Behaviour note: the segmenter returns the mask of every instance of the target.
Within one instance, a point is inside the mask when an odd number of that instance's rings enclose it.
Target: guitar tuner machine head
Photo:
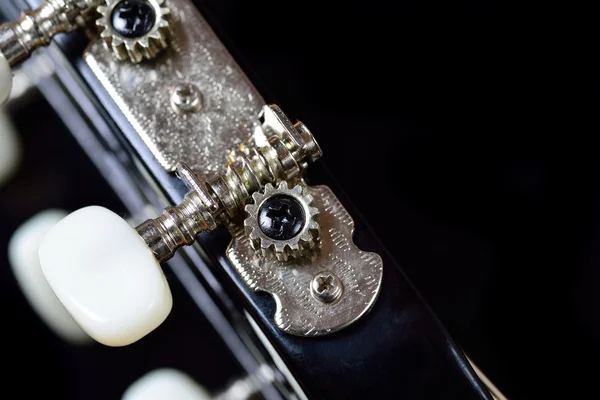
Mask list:
[[[399,269],[392,265],[386,273],[386,294],[374,308],[383,286],[383,261],[379,255],[359,249],[353,241],[354,220],[329,186],[309,186],[304,178],[309,165],[323,155],[316,139],[304,123],[291,121],[277,105],[268,105],[191,0],[39,0],[37,9],[24,11],[16,20],[0,25],[0,106],[12,95],[17,101],[19,90],[13,90],[12,69],[55,37],[81,28],[89,40],[79,60],[75,50],[56,45],[36,60],[53,65],[56,73],[39,89],[53,102],[49,85],[62,92],[58,97],[72,112],[58,112],[62,118],[83,117],[74,126],[91,125],[74,133],[101,171],[123,179],[108,180],[133,215],[159,215],[136,227],[114,212],[99,206],[84,207],[63,217],[54,213],[36,217],[19,229],[11,242],[10,261],[23,293],[51,329],[70,342],[84,343],[90,338],[109,346],[124,346],[136,342],[157,328],[168,317],[174,301],[161,264],[171,259],[180,247],[192,245],[200,235],[209,235],[220,226],[232,236],[224,254],[220,241],[207,240],[186,250],[187,256],[172,261],[175,273],[220,334],[248,375],[212,399],[250,398],[253,393],[278,394],[285,398],[384,398],[397,389],[400,397],[488,398],[456,346]],[[123,399],[180,398],[204,399],[212,396],[188,377],[176,371],[161,369],[145,376],[130,386]],[[201,291],[208,282],[221,283],[223,297],[240,295],[247,310],[231,310],[230,306],[206,292],[205,302],[191,288]],[[222,275],[200,266],[192,271],[191,260],[226,270]],[[0,144],[0,185],[15,163],[2,165]],[[172,204],[157,214],[151,201],[161,199]],[[342,334],[319,339],[353,325]],[[354,377],[367,373],[367,378],[358,383]],[[252,292],[264,292],[273,299],[257,296]],[[48,71],[37,62],[34,69]],[[173,184],[178,177],[185,185]]]
[[[276,106],[266,104],[189,0],[46,0],[37,10],[25,12],[19,20],[0,26],[0,72],[3,78],[35,48],[48,43],[54,34],[73,30],[83,23],[101,28],[84,55],[84,59],[108,93],[126,114],[135,130],[164,169],[177,175],[189,189],[181,204],[167,207],[158,218],[149,220],[134,228],[110,210],[94,206],[75,211],[50,230],[39,247],[40,263],[48,283],[75,320],[92,338],[109,346],[122,346],[135,342],[159,326],[169,314],[172,304],[171,292],[160,265],[172,257],[179,247],[193,244],[198,235],[223,225],[233,236],[225,254],[250,290],[268,292],[275,300],[274,324],[283,331],[298,336],[319,336],[333,333],[359,320],[372,308],[382,285],[382,259],[376,254],[362,251],[353,244],[353,219],[327,186],[308,186],[303,178],[308,165],[321,157],[321,149],[309,129],[301,122],[294,123]],[[150,63],[141,61],[157,56],[166,46],[169,38],[176,51],[168,51]],[[3,97],[9,89],[1,87]]]
[[[136,341],[160,325],[170,312],[172,301],[170,291],[159,264],[169,259],[179,247],[192,244],[199,233],[212,230],[221,223],[229,228],[234,238],[227,251],[230,260],[252,289],[268,292],[278,299],[275,322],[284,331],[298,335],[318,336],[339,330],[355,321],[370,309],[378,294],[382,269],[380,256],[360,251],[352,242],[352,219],[327,187],[307,187],[302,178],[302,167],[309,156],[306,149],[316,146],[312,137],[306,136],[307,142],[294,143],[292,133],[270,137],[265,147],[248,149],[219,175],[206,181],[201,179],[185,165],[180,165],[178,175],[191,188],[180,205],[169,207],[158,218],[149,220],[134,229],[116,214],[101,207],[88,207],[70,214],[47,234],[40,248],[40,260],[45,276],[58,297],[80,325],[90,336],[107,345],[122,346]],[[283,114],[276,106],[267,106],[263,112]],[[328,229],[321,234],[321,227]]]
[[[111,52],[117,60],[128,60],[132,63],[137,63],[154,58],[167,47],[171,32],[169,21],[170,10],[166,4],[166,0],[44,0],[36,10],[26,10],[18,20],[0,25],[0,104],[4,103],[10,95],[12,78],[11,69],[27,59],[36,48],[48,45],[57,34],[70,32],[82,27],[96,27],[107,51]]]

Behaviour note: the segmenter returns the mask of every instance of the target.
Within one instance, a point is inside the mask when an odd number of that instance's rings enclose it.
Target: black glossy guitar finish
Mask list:
[[[310,170],[312,177],[318,177],[318,183],[328,183],[354,217],[356,223],[355,240],[360,248],[380,254],[384,262],[384,275],[381,293],[373,309],[357,323],[332,335],[316,338],[302,338],[283,333],[273,323],[274,303],[268,294],[250,292],[240,277],[223,254],[229,239],[228,234],[223,231],[200,237],[202,247],[211,253],[243,294],[247,307],[259,323],[310,399],[331,399],[336,398],[353,399],[378,398],[425,399],[490,399],[489,395],[469,365],[461,351],[448,335],[397,265],[368,228],[358,218],[347,200],[340,196],[341,192],[328,177],[328,173],[321,162]]]
[[[203,235],[198,240],[208,259],[209,266],[230,299],[238,309],[244,308],[248,311],[309,399],[367,399],[395,398],[404,399],[492,399],[469,365],[461,351],[448,335],[397,265],[362,221],[340,189],[336,187],[323,165],[318,164],[310,168],[311,183],[330,185],[354,218],[356,225],[355,239],[358,246],[365,250],[376,252],[382,256],[384,263],[382,291],[372,311],[352,326],[332,335],[315,338],[302,338],[283,333],[273,323],[274,305],[270,295],[250,291],[223,254],[230,239],[226,232],[218,231]],[[63,40],[61,47],[74,66],[73,71],[62,71],[60,75],[76,81],[80,78],[72,74],[76,71],[99,101],[92,97],[81,102],[103,107],[99,112],[114,129],[102,132],[106,153],[102,157],[97,154],[92,155],[95,160],[111,157],[119,164],[127,159],[131,166],[135,165],[134,159],[138,159],[162,189],[170,202],[179,203],[188,189],[173,175],[165,172],[90,71],[73,49],[81,49],[82,36],[72,35],[67,43]],[[139,182],[142,178],[138,171],[131,170],[128,180]],[[202,274],[208,273],[205,265],[201,265],[196,252],[196,266]],[[87,96],[83,88],[78,92],[71,84],[72,96]],[[184,252],[193,256],[196,250],[189,248]],[[318,141],[320,132],[313,132]],[[98,167],[106,170],[106,163]],[[140,187],[149,187],[141,181]]]

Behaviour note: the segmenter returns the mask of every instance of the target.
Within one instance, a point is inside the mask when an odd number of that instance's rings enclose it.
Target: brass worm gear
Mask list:
[[[167,48],[169,39],[171,35],[169,20],[170,12],[165,0],[134,0],[138,5],[141,1],[144,5],[149,6],[154,20],[152,26],[144,33],[139,36],[130,37],[119,32],[113,24],[113,14],[118,6],[123,6],[122,3],[127,3],[129,0],[105,0],[104,4],[97,7],[100,17],[95,23],[101,31],[100,35],[104,42],[106,48],[114,54],[117,59],[122,60],[129,60],[133,63],[137,64],[146,59],[153,59],[163,50]]]
[[[265,185],[264,191],[252,193],[254,204],[246,204],[245,209],[249,216],[244,220],[244,225],[252,246],[259,255],[269,259],[276,258],[280,261],[286,261],[290,258],[297,258],[311,255],[320,245],[320,227],[318,223],[319,209],[310,206],[313,200],[313,196],[307,193],[307,189],[300,185],[289,189],[286,181],[281,181],[276,188],[270,184]],[[276,239],[268,235],[261,227],[260,218],[261,210],[267,201],[279,197],[287,197],[301,207],[303,220],[299,230],[292,238]]]

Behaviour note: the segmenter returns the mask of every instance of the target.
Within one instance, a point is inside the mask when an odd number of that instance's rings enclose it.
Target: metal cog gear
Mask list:
[[[310,206],[313,199],[300,184],[289,190],[287,181],[281,181],[276,188],[270,184],[265,185],[264,192],[255,192],[252,196],[254,203],[245,205],[245,210],[249,216],[243,221],[252,246],[260,255],[266,258],[276,258],[280,261],[286,261],[290,258],[297,258],[310,255],[320,247],[320,227],[318,223],[319,209]]]
[[[139,63],[145,59],[151,59],[155,57],[163,50],[167,48],[169,39],[171,34],[169,21],[170,11],[166,4],[166,0],[105,0],[103,5],[98,6],[97,10],[101,16],[95,23],[101,31],[100,37],[104,40],[105,47],[114,54],[118,60],[129,60],[133,63]],[[120,12],[123,16],[133,18],[129,22],[134,24],[134,28],[129,32],[124,32],[122,27],[114,26],[116,12]],[[133,11],[149,11],[144,16],[148,19],[139,21],[139,15],[131,15]],[[129,7],[129,10],[122,10],[118,7]],[[129,11],[129,15],[124,14]]]

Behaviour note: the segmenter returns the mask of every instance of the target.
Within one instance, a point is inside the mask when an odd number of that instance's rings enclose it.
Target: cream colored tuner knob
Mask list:
[[[0,105],[4,104],[8,99],[10,95],[12,88],[12,80],[13,78],[11,68],[9,63],[0,51]]]
[[[167,318],[172,306],[172,296],[166,279],[158,262],[146,244],[133,228],[121,217],[109,210],[98,206],[90,206],[74,212],[54,226],[43,239],[39,251],[41,266],[51,288],[79,325],[95,340],[109,346],[124,346],[136,342],[159,326]]]
[[[21,151],[17,134],[12,122],[4,110],[0,105],[0,187],[10,179],[16,171],[21,158]],[[3,84],[0,80],[0,86]]]
[[[165,368],[152,371],[141,377],[130,386],[123,395],[122,400],[163,400],[167,399],[188,400],[207,400],[212,398],[208,392],[187,375],[178,370]]]
[[[46,210],[33,216],[16,230],[9,241],[8,250],[8,257],[14,275],[23,293],[33,308],[41,318],[58,336],[71,343],[82,343],[91,342],[90,338],[77,324],[55,295],[49,286],[41,270],[38,253],[38,248],[45,234],[57,223],[65,217],[68,213],[62,210]]]

